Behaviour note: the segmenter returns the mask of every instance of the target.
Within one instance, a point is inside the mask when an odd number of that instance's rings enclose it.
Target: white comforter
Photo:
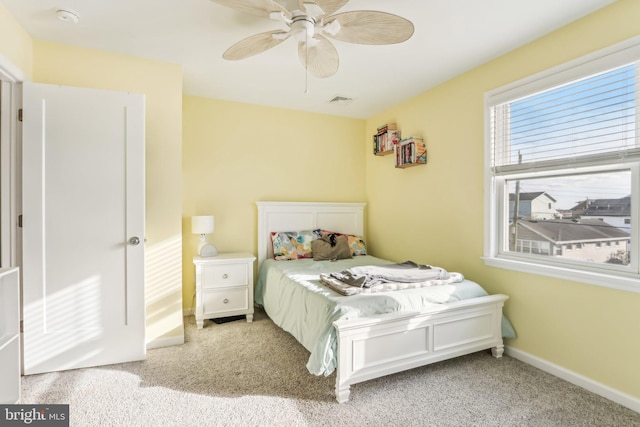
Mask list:
[[[319,275],[348,269],[355,266],[384,265],[392,262],[369,256],[358,256],[351,259],[332,261],[313,261],[313,259],[302,259],[291,261],[264,260],[260,268],[255,295],[255,302],[264,307],[267,314],[278,326],[290,333],[311,353],[306,367],[314,375],[330,375],[337,365],[336,338],[333,322],[340,319],[346,320],[370,315],[402,311],[417,311],[436,304],[478,297],[487,295],[486,291],[475,282],[465,280],[459,283],[389,292],[343,296],[323,285],[320,281]],[[504,318],[503,323],[503,334],[507,339],[515,336],[510,324]]]

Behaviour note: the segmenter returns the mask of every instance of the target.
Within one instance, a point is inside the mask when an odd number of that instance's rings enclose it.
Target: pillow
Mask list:
[[[348,240],[348,244],[350,248],[353,257],[354,256],[367,255],[366,247],[365,242],[361,236],[352,235],[346,234]],[[345,235],[341,233],[337,233],[330,231],[326,230],[321,230],[322,235],[330,234]]]
[[[321,229],[296,231],[284,232],[271,232],[274,260],[292,260],[304,258],[312,258],[311,241],[321,238]]]
[[[347,259],[353,258],[351,252],[348,242],[347,236],[334,234],[324,234],[322,237],[311,242],[313,257],[314,261]]]
[[[355,256],[363,255],[367,255],[366,247],[365,242],[362,237],[353,235],[348,235],[348,243],[352,253]]]

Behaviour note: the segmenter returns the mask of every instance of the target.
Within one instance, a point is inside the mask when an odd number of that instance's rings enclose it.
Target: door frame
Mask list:
[[[0,244],[0,267],[21,267],[22,263],[21,249],[22,243],[20,230],[18,223],[21,212],[21,143],[22,128],[18,118],[18,112],[21,107],[21,83],[26,80],[25,74],[2,54],[0,54],[0,81],[3,86],[2,96],[0,98],[0,119],[2,123],[2,131],[0,137],[0,226],[1,233]]]
[[[4,130],[0,138],[0,227],[2,234],[0,241],[0,267],[19,267],[19,286],[20,352],[20,374],[24,374],[24,352],[22,334],[23,309],[22,290],[22,236],[21,229],[18,225],[18,219],[22,212],[22,204],[21,177],[22,173],[21,156],[22,126],[18,119],[18,112],[22,105],[22,90],[21,83],[28,80],[25,74],[0,52],[0,82],[9,92],[8,96],[0,96],[0,119]]]

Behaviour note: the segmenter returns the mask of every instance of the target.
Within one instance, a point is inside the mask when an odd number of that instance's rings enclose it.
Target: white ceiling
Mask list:
[[[339,11],[358,10],[377,10],[396,14],[413,22],[416,33],[407,41],[397,45],[375,46],[356,45],[338,41],[334,42],[340,56],[340,68],[334,76],[323,79],[307,76],[298,58],[296,42],[289,40],[259,55],[239,61],[227,61],[221,58],[223,52],[235,42],[257,33],[286,27],[283,23],[235,11],[208,0],[0,0],[1,4],[12,14],[33,38],[181,64],[183,68],[185,94],[358,118],[366,118],[571,22],[616,0],[352,0]],[[79,15],[80,21],[76,24],[61,21],[55,16],[58,9],[67,9]],[[336,96],[352,98],[352,102],[340,104],[328,102]]]

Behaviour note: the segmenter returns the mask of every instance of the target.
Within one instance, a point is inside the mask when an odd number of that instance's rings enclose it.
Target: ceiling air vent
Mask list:
[[[329,102],[329,103],[341,105],[345,105],[348,104],[353,101],[353,99],[348,97],[340,96],[334,96]]]

